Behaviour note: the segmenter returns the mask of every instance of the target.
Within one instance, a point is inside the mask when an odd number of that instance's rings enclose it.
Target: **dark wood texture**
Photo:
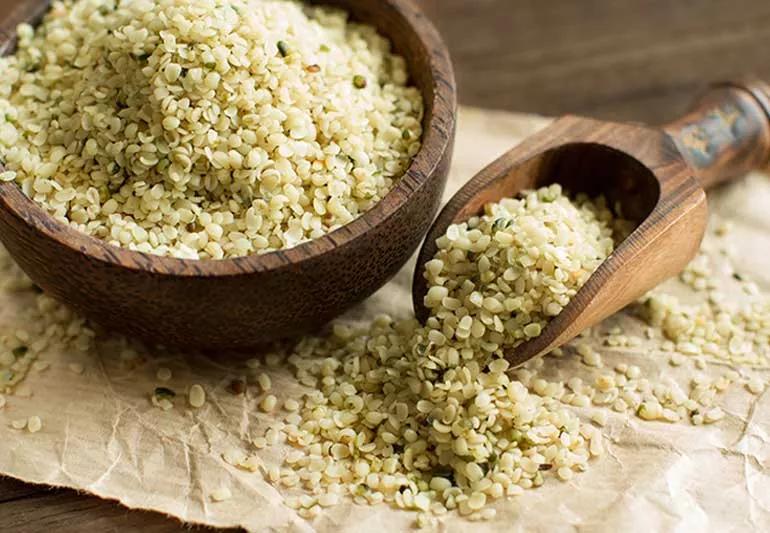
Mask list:
[[[770,79],[770,64],[763,44],[770,40],[770,4],[765,0],[569,0],[419,0],[449,44],[458,78],[460,103],[486,107],[554,115],[577,113],[615,120],[632,120],[664,123],[681,113],[691,100],[693,93],[708,83],[754,73]],[[0,530],[8,532],[50,530],[49,507],[57,508],[56,530],[80,530],[79,525],[100,524],[94,531],[156,531],[173,532],[182,529],[177,522],[158,514],[126,510],[111,502],[65,490],[53,491],[0,477]],[[28,0],[1,0],[1,19]]]
[[[751,73],[770,80],[770,65],[764,43],[770,42],[770,2],[762,0],[421,0],[447,41],[457,73],[460,101],[465,104],[558,116],[573,113],[609,120],[663,124],[678,116],[691,101],[694,93],[710,83],[740,78]]]
[[[47,530],[64,533],[89,532],[107,532],[140,531],[144,533],[164,533],[180,531],[212,531],[211,528],[195,527],[183,525],[179,521],[161,514],[127,509],[117,503],[83,495],[71,490],[45,488],[27,484],[8,478],[0,478],[0,529],[5,533],[34,533]]]
[[[765,83],[755,82],[749,84],[733,83],[714,89],[687,115],[666,130],[569,116],[562,118],[508,152],[471,179],[445,206],[427,236],[420,253],[418,265],[424,264],[436,254],[435,240],[444,234],[448,226],[480,213],[486,203],[515,195],[520,191],[558,182],[573,193],[604,194],[612,205],[620,204],[623,213],[637,223],[636,229],[616,249],[586,282],[560,314],[550,321],[540,336],[523,343],[505,355],[515,365],[560,346],[590,327],[631,303],[666,279],[679,273],[697,253],[707,224],[706,196],[703,189],[765,166],[770,159],[770,117]],[[413,285],[413,304],[418,317],[425,319],[429,313],[422,302],[428,287],[421,269],[416,268]]]
[[[730,179],[744,175],[754,169],[765,168],[770,158],[770,132],[767,127],[770,114],[770,90],[765,83],[756,80],[743,83],[726,83],[716,86],[701,99],[690,113],[664,127],[675,139],[681,153],[695,171],[702,186],[708,188]]]
[[[52,219],[41,207],[29,200],[13,182],[0,185],[0,239],[23,270],[43,289],[106,328],[169,346],[202,349],[241,349],[312,331],[372,294],[394,275],[418,247],[438,209],[449,167],[454,137],[456,107],[454,77],[448,54],[438,33],[410,0],[327,0],[350,11],[353,18],[373,24],[392,40],[396,49],[406,57],[414,81],[422,92],[426,106],[424,145],[403,177],[383,200],[361,217],[328,235],[288,250],[223,261],[196,261],[154,256],[111,246]],[[0,30],[9,36],[20,21],[35,21],[44,2],[37,0],[14,12],[0,26]],[[1,49],[13,49],[11,41]]]

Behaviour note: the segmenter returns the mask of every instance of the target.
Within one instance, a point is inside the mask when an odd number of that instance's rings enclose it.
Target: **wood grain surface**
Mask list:
[[[769,80],[770,68],[765,43],[770,42],[770,2],[758,0],[422,0],[449,44],[457,72],[461,102],[479,106],[556,115],[576,113],[603,119],[640,121],[660,125],[678,115],[705,83],[738,78],[750,72]]]
[[[663,123],[680,114],[691,101],[695,92],[708,83],[753,73],[770,78],[770,65],[764,45],[770,41],[770,2],[760,0],[580,0],[420,0],[449,43],[459,83],[461,103],[510,110],[548,114],[577,113],[603,118]],[[178,522],[158,514],[126,510],[119,505],[67,490],[51,490],[0,478],[0,530],[8,532],[53,529],[60,531],[136,531],[169,532],[182,529]],[[0,17],[25,0],[0,0]]]

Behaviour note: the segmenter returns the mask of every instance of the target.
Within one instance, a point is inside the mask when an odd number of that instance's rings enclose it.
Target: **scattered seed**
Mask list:
[[[37,416],[32,416],[28,419],[27,426],[27,430],[31,433],[36,433],[42,429],[42,420]]]
[[[190,388],[188,396],[188,400],[190,405],[195,408],[200,408],[205,404],[206,400],[206,395],[205,391],[202,386],[198,384],[193,384]]]
[[[760,378],[754,377],[747,382],[746,386],[749,391],[753,394],[758,395],[762,393],[765,389],[765,385]]]
[[[272,383],[270,376],[265,373],[261,373],[258,378],[258,382],[263,392],[271,391]]]
[[[703,417],[703,421],[708,424],[716,422],[724,418],[725,414],[718,406],[707,411],[706,412]]]
[[[49,368],[50,368],[50,363],[46,361],[35,361],[32,366],[33,369],[38,372],[43,372]]]
[[[273,395],[266,395],[260,403],[260,409],[264,412],[268,413],[273,411],[275,409],[277,402],[277,398]]]
[[[213,490],[210,496],[214,502],[222,502],[228,500],[232,497],[232,493],[228,487],[223,486]]]
[[[591,420],[598,425],[602,427],[606,425],[608,420],[608,416],[607,411],[603,410],[598,410],[593,412],[591,416]]]

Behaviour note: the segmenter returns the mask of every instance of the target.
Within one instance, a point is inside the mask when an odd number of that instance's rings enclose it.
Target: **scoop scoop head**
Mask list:
[[[680,272],[696,254],[706,228],[707,212],[705,193],[672,138],[663,131],[633,125],[617,124],[569,116],[560,119],[502,156],[471,179],[445,206],[432,227],[420,253],[418,265],[423,265],[436,254],[436,238],[443,235],[451,224],[462,222],[483,212],[484,204],[515,196],[522,191],[558,183],[571,194],[586,193],[592,197],[604,194],[610,206],[619,206],[623,216],[635,223],[635,229],[597,269],[558,316],[554,317],[538,336],[508,351],[505,356],[515,365],[560,346],[591,326],[631,303],[664,280]],[[419,319],[425,320],[429,313],[423,302],[428,287],[422,269],[418,266],[413,281],[413,304]]]

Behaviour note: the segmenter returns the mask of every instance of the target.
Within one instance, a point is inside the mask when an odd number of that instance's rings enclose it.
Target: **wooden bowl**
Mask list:
[[[395,49],[407,59],[413,83],[420,89],[426,105],[423,146],[404,176],[380,203],[353,222],[325,236],[290,249],[229,260],[185,260],[151,255],[114,247],[56,221],[12,183],[0,184],[0,238],[14,259],[36,284],[90,319],[110,329],[168,346],[204,349],[240,349],[312,331],[372,294],[395,274],[420,244],[438,209],[448,173],[454,139],[456,103],[454,75],[446,47],[432,25],[410,0],[330,0],[321,2],[348,10],[353,19],[374,25],[393,42]],[[22,22],[38,23],[47,9],[48,1],[25,4],[0,24],[0,53],[10,53],[15,47],[15,27]]]

